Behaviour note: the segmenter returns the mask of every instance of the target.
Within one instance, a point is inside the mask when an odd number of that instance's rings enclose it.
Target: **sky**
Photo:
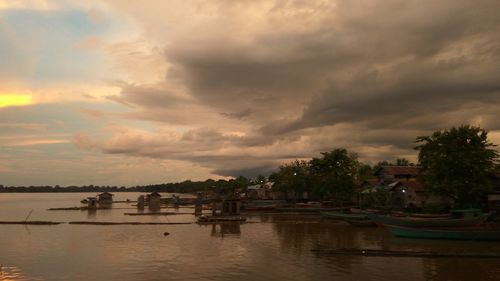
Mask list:
[[[129,186],[188,180],[225,179],[241,175],[250,177],[275,171],[282,163],[319,156],[321,152],[343,147],[358,154],[360,160],[370,164],[403,157],[415,161],[417,153],[413,148],[416,137],[467,123],[487,129],[492,142],[500,145],[500,1],[428,0],[354,0],[350,1],[306,0],[218,0],[123,1],[119,0],[0,0],[0,185],[118,185]]]

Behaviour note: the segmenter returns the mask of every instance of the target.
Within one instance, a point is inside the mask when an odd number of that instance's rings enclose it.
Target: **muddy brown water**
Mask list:
[[[295,217],[286,215],[251,215],[248,224],[182,225],[115,225],[111,226],[62,224],[53,226],[33,225],[0,225],[0,280],[408,280],[500,280],[500,259],[459,258],[378,257],[354,255],[325,255],[312,250],[321,249],[370,249],[399,251],[500,253],[500,242],[442,241],[393,238],[384,228],[357,228],[341,222],[324,221],[310,216]],[[171,216],[125,216],[123,210],[71,211],[47,211],[48,208],[78,206],[81,199],[95,194],[74,193],[58,194],[0,194],[0,220],[23,220],[32,209],[31,220],[70,221],[93,221],[194,222],[194,216],[186,214]],[[136,199],[139,193],[116,193],[115,200]],[[181,209],[168,211],[187,212]],[[124,202],[119,207],[127,207]]]

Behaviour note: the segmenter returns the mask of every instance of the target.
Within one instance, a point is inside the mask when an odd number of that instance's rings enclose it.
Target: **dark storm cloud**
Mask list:
[[[470,123],[492,130],[500,129],[500,120],[497,113],[500,109],[500,22],[498,1],[326,1],[278,1],[268,9],[259,11],[264,16],[242,25],[237,19],[253,8],[254,2],[241,3],[236,10],[232,2],[218,2],[214,21],[206,25],[206,33],[187,32],[170,38],[165,50],[165,59],[169,66],[164,83],[146,86],[123,85],[121,94],[113,99],[140,107],[131,117],[200,128],[215,126],[218,130],[187,131],[178,142],[168,146],[157,137],[155,141],[143,143],[136,138],[123,138],[120,143],[106,147],[105,152],[180,159],[199,163],[221,175],[235,175],[268,170],[271,165],[292,155],[308,157],[316,155],[318,149],[326,150],[336,147],[345,147],[367,151],[383,159],[396,153],[413,153],[414,137],[452,126]],[[175,91],[181,87],[188,95],[181,97]],[[191,107],[193,112],[187,117],[185,109]],[[232,135],[228,132],[239,131],[240,135]]]
[[[156,86],[148,86],[128,84],[123,82],[114,83],[121,88],[120,96],[109,96],[106,98],[128,105],[135,105],[146,108],[169,108],[180,104],[189,102],[187,99],[179,97],[164,87]]]
[[[218,174],[216,175],[235,177],[242,176],[252,178],[256,177],[259,175],[268,175],[277,170],[276,163],[274,163],[267,165],[263,165],[256,167],[250,167],[246,166],[241,168],[222,168],[214,170],[213,173]]]
[[[220,114],[222,115],[231,118],[239,119],[243,119],[246,117],[247,117],[253,113],[254,112],[250,109],[246,109],[236,112],[224,112]]]

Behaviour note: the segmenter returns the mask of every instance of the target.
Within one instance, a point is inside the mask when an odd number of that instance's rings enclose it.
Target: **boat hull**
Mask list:
[[[328,211],[336,211],[347,210],[350,208],[321,208],[303,207],[295,208],[291,207],[293,208],[276,208],[276,211],[281,212],[285,212],[304,213],[318,213]]]
[[[500,230],[468,229],[470,230],[448,229],[439,229],[417,228],[404,227],[387,225],[386,226],[394,236],[399,237],[407,238],[426,239],[434,239],[457,240],[468,240],[491,241],[500,241]]]
[[[345,221],[354,226],[363,227],[377,227],[377,225],[374,221],[370,220],[357,220],[345,219]]]
[[[353,214],[349,213],[331,212],[321,212],[321,216],[324,218],[330,219],[345,220],[347,219],[352,220],[365,220],[369,219],[369,216],[366,214]]]
[[[412,218],[396,217],[376,215],[377,216],[372,216],[373,221],[382,226],[385,225],[389,225],[407,227],[464,227],[477,226],[483,223],[489,218],[490,214],[484,214],[477,217],[464,219],[454,219],[432,218]]]

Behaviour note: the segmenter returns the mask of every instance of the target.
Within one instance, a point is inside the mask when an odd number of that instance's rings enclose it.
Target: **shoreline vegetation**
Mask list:
[[[252,179],[241,176],[231,179],[196,181],[187,180],[182,182],[127,187],[90,185],[82,186],[4,186],[0,184],[0,193],[41,193],[102,192],[159,192],[180,193],[211,192],[223,198],[244,198],[239,195],[248,195],[258,186],[269,184],[264,191],[280,193],[280,199],[296,203],[302,201],[330,202],[331,207],[344,206],[348,203],[356,202],[355,197],[359,203],[362,194],[365,205],[381,206],[394,203],[387,199],[403,201],[411,197],[414,202],[419,197],[424,189],[427,195],[434,196],[438,205],[448,205],[456,209],[486,207],[486,196],[490,191],[499,192],[500,166],[499,155],[496,144],[490,142],[487,137],[488,132],[478,127],[463,125],[446,130],[435,131],[431,136],[417,136],[414,149],[418,151],[418,163],[414,164],[404,158],[397,159],[394,163],[382,161],[373,166],[360,162],[357,154],[342,148],[320,153],[320,157],[308,160],[297,160],[283,164],[267,177],[261,175]],[[403,172],[390,178],[379,171],[391,166],[403,167]],[[394,194],[400,191],[401,197],[389,198],[386,193]],[[404,192],[417,194],[407,196]]]

